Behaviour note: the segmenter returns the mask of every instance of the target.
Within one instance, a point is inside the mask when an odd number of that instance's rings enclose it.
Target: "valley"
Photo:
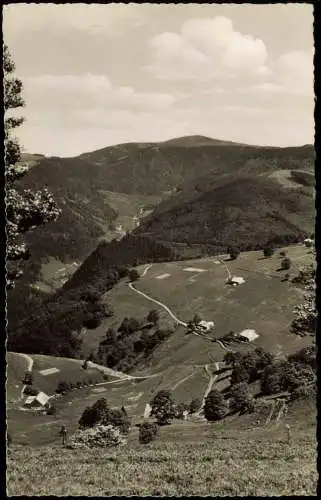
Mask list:
[[[304,400],[311,408],[309,419],[315,410],[308,366],[306,396],[292,399],[291,392],[273,389],[271,398],[262,391],[264,370],[244,384],[255,410],[236,413],[230,409],[222,420],[206,423],[206,406],[212,394],[218,394],[228,406],[238,371],[227,357],[268,356],[276,370],[285,363],[291,371],[291,355],[313,351],[313,334],[295,335],[291,330],[296,308],[301,306],[305,292],[301,285],[291,281],[315,263],[315,253],[302,242],[313,231],[311,168],[312,157],[309,148],[266,149],[193,137],[158,145],[122,145],[68,159],[32,157],[29,185],[47,179],[64,207],[66,218],[28,236],[33,253],[21,281],[9,296],[9,351],[7,357],[7,401],[8,431],[14,442],[9,458],[10,491],[22,491],[15,474],[25,477],[29,470],[15,467],[12,460],[22,461],[26,449],[30,450],[32,467],[40,468],[33,451],[41,449],[46,459],[41,469],[43,475],[51,460],[51,450],[59,450],[62,462],[72,474],[75,466],[67,448],[61,448],[59,430],[65,425],[69,437],[78,431],[80,419],[87,409],[99,401],[107,401],[113,412],[124,407],[131,426],[126,438],[131,454],[117,453],[117,461],[129,467],[128,456],[138,456],[149,467],[153,486],[145,482],[144,490],[129,478],[118,489],[108,483],[102,491],[94,482],[97,493],[153,494],[157,489],[153,466],[155,454],[176,453],[193,445],[193,451],[187,453],[189,466],[197,456],[224,470],[252,438],[251,448],[247,448],[248,471],[261,466],[261,442],[279,454],[281,476],[274,479],[284,493],[294,491],[285,486],[290,474],[281,452],[289,421],[297,437],[295,444],[288,445],[293,462],[297,443],[311,443],[306,459],[308,475],[301,482],[301,491],[311,491],[313,481],[312,424],[303,432],[300,406]],[[171,395],[176,409],[198,403],[197,410],[174,417],[169,426],[160,425],[159,436],[145,451],[137,449],[140,427],[154,422],[149,408],[153,398],[165,391]],[[185,475],[183,462],[178,461],[175,470],[165,458],[159,488],[172,494],[186,493],[186,487],[206,495],[215,484],[215,476],[202,488]],[[48,402],[35,410],[27,405],[28,384],[23,383],[28,372],[32,378],[31,393],[44,395]],[[243,489],[254,495],[266,491],[267,485],[249,480]],[[67,491],[88,494],[88,486],[81,483]],[[58,181],[63,169],[66,181],[63,191]],[[213,452],[212,439],[219,443],[219,456]],[[292,263],[287,271],[281,267],[285,257]],[[245,332],[254,332],[254,341],[244,339]],[[221,493],[235,491],[222,483]],[[272,255],[264,256],[262,250],[273,247]],[[230,481],[239,481],[238,468]],[[138,164],[146,173],[137,177]],[[238,168],[233,181],[230,177],[232,168]],[[45,488],[37,487],[35,491],[45,493],[50,483]],[[168,474],[174,474],[172,483],[167,481]],[[55,491],[65,491],[52,482]],[[32,488],[27,481],[22,488]]]

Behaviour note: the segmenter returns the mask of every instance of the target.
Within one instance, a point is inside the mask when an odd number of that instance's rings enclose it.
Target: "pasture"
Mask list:
[[[214,321],[216,329],[209,334],[218,339],[231,331],[240,332],[247,329],[254,329],[260,337],[248,345],[236,347],[243,350],[259,346],[280,355],[295,351],[311,343],[310,337],[299,338],[289,332],[290,323],[294,317],[293,308],[302,301],[302,290],[290,282],[282,280],[286,272],[279,270],[282,259],[279,254],[283,249],[291,260],[290,279],[297,274],[300,268],[314,262],[314,257],[304,245],[295,245],[278,249],[271,258],[264,258],[262,252],[244,252],[234,261],[229,261],[228,256],[209,257],[195,260],[153,264],[149,270],[143,275],[146,266],[138,267],[141,276],[136,285],[137,289],[166,305],[181,321],[188,322],[197,312],[205,321]],[[103,296],[103,300],[111,304],[114,311],[114,316],[105,320],[97,329],[85,332],[82,337],[84,354],[88,354],[95,349],[109,327],[118,328],[124,317],[144,318],[151,309],[157,309],[160,314],[160,327],[175,326],[175,322],[163,308],[131,290],[125,278]],[[156,372],[176,364],[206,364],[211,359],[218,361],[222,359],[225,351],[217,344],[191,334],[187,336],[185,328],[179,326],[173,335],[154,352],[151,360],[137,368],[137,372]],[[226,285],[227,273],[226,264],[232,275],[241,276],[245,279],[245,283],[237,287]],[[158,279],[165,274],[167,279]],[[224,264],[218,263],[218,259],[223,260]],[[189,268],[194,271],[185,271]]]
[[[138,444],[138,429],[134,427],[128,438],[128,443],[124,448],[105,450],[92,450],[77,452],[63,448],[58,442],[48,446],[32,448],[15,444],[11,447],[8,458],[7,473],[8,495],[52,495],[107,496],[111,495],[164,496],[169,495],[251,496],[316,495],[317,481],[315,423],[315,408],[305,400],[291,408],[284,422],[279,425],[257,426],[252,415],[228,419],[219,423],[181,422],[176,421],[159,429],[159,434],[154,442],[144,445]],[[285,443],[286,431],[284,425],[288,421],[291,425],[294,439],[289,444]]]

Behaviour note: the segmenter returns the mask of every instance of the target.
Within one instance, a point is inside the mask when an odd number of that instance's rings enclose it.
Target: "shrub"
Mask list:
[[[282,258],[286,257],[286,252],[285,251],[281,251],[279,255],[281,256],[279,257],[284,257]]]
[[[226,415],[227,411],[227,404],[222,394],[218,391],[214,389],[210,392],[206,398],[204,406],[204,414],[205,418],[209,421],[214,421],[222,419]]]
[[[154,397],[150,404],[152,409],[151,414],[155,416],[159,424],[169,424],[171,420],[175,417],[175,405],[170,392],[165,390],[160,390]]]
[[[239,364],[241,359],[242,359],[242,355],[240,352],[236,351],[237,352],[228,351],[224,356],[223,361],[229,365],[232,365]]]
[[[192,414],[197,412],[201,407],[201,400],[197,398],[195,398],[190,402],[189,409],[189,413]]]
[[[232,411],[243,413],[253,411],[254,407],[253,398],[249,391],[249,386],[246,382],[241,382],[241,383],[234,385],[229,392],[230,402],[230,407]]]
[[[63,380],[59,382],[57,388],[55,392],[59,394],[64,394],[62,393],[69,392],[71,390],[71,386],[70,383],[64,380]]]
[[[158,323],[159,319],[159,314],[157,310],[154,309],[150,311],[147,316],[147,321],[153,323],[155,326]]]
[[[196,313],[194,316],[192,321],[194,325],[198,325],[202,319],[200,315]]]
[[[105,414],[101,422],[104,425],[111,425],[118,428],[122,434],[128,434],[130,429],[130,421],[126,413],[118,409],[109,409]]]
[[[316,347],[317,346],[313,345],[312,346],[308,346],[300,350],[293,354],[288,356],[288,360],[291,364],[293,362],[300,363],[311,366],[315,371],[316,369]]]
[[[130,282],[134,282],[138,280],[140,276],[137,270],[135,269],[131,269],[129,272],[129,278]]]
[[[109,381],[111,377],[106,373],[104,373],[103,376],[104,381]]]
[[[269,246],[267,246],[263,249],[263,253],[266,258],[270,257],[274,254],[274,250],[273,247]]]
[[[291,260],[287,257],[285,257],[281,262],[281,269],[284,270],[289,270],[291,267]]]
[[[232,260],[236,260],[239,256],[240,254],[240,250],[238,248],[234,247],[233,248],[229,248],[228,252],[230,256],[231,261]]]
[[[158,425],[155,423],[151,423],[145,422],[140,426],[139,431],[139,442],[142,444],[146,444],[152,441],[157,437],[158,431]]]
[[[39,392],[39,391],[34,388],[33,387],[28,385],[28,386],[25,387],[24,391],[24,395],[29,396],[37,396]]]
[[[184,403],[178,403],[175,408],[175,418],[179,419],[183,419],[184,417],[184,412],[189,410],[189,405],[188,405]]]
[[[7,431],[7,446],[9,447],[12,443],[12,438],[11,433],[10,435]]]
[[[25,385],[32,385],[33,381],[33,377],[32,372],[27,371],[25,374],[23,379],[22,382]]]
[[[46,411],[47,415],[55,415],[57,413],[57,409],[55,405],[54,404],[50,404],[47,409]]]
[[[249,382],[250,377],[248,372],[244,366],[244,365],[239,364],[235,364],[232,371],[231,378],[231,385],[234,385],[243,382]]]
[[[65,447],[72,449],[91,448],[101,448],[118,446],[126,444],[126,440],[121,434],[119,430],[110,425],[97,425],[96,427],[87,429],[79,429],[71,438]]]

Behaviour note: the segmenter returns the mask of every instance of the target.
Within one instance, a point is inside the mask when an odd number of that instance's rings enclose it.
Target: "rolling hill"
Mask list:
[[[170,244],[178,258],[190,250],[190,257],[198,257],[210,245],[210,252],[225,251],[227,246],[238,243],[243,250],[259,248],[272,238],[281,244],[294,243],[313,230],[313,176],[314,148],[308,145],[296,148],[278,148],[250,146],[198,136],[191,136],[158,143],[131,143],[112,146],[71,158],[45,157],[30,155],[25,158],[33,165],[29,173],[20,182],[21,187],[31,188],[46,185],[53,192],[58,204],[63,210],[61,217],[56,221],[40,227],[26,236],[31,250],[31,258],[25,265],[25,272],[14,290],[9,292],[8,308],[9,322],[15,328],[18,318],[25,317],[30,308],[62,286],[88,256],[94,251],[101,239],[108,241],[121,238],[127,231],[134,231],[141,236],[150,235],[152,239]]]

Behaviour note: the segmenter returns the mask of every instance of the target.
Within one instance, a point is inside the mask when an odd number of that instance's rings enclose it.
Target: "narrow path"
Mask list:
[[[133,283],[129,283],[128,285],[131,290],[139,294],[144,297],[148,300],[152,302],[157,304],[164,309],[165,309],[175,322],[182,326],[187,327],[187,323],[182,321],[178,318],[175,315],[166,305],[159,301],[149,296],[143,292],[142,292],[135,287]]]
[[[190,378],[195,374],[195,373],[194,369],[193,372],[187,376],[182,379],[173,386],[172,387],[172,391],[176,389],[177,387]]]
[[[27,370],[25,371],[32,372],[33,365],[34,361],[33,360],[29,355],[22,353],[12,353],[14,354],[23,357],[27,362]],[[27,385],[23,384],[22,387],[20,394],[20,400],[22,400],[26,386]]]
[[[148,264],[145,268],[141,276],[142,277],[143,277],[147,274],[148,270],[152,267],[152,264]]]
[[[230,271],[227,265],[224,261],[219,259],[219,261],[225,268],[227,272],[227,279],[229,280],[231,277],[232,276]]]
[[[33,360],[29,355],[22,353],[12,353],[14,354],[25,358],[28,364],[27,366],[27,370],[25,371],[32,371],[34,361]]]
[[[209,366],[207,363],[205,366],[205,370],[207,373],[209,377],[209,382],[203,396],[201,407],[197,413],[197,415],[201,415],[200,414],[203,410],[205,403],[206,399],[208,395],[212,389],[212,387],[218,376],[216,373],[219,369],[219,363],[216,362],[215,365],[216,370],[215,374],[214,374],[209,370]]]
[[[148,300],[158,305],[168,312],[168,313],[177,324],[185,327],[186,328],[188,326],[187,323],[179,319],[166,305],[159,301],[151,297],[145,293],[139,290],[135,287],[134,283],[128,283],[128,287],[133,291],[142,296]],[[197,336],[201,338],[209,340],[211,342],[215,342],[219,344],[223,349],[227,351],[231,351],[233,349],[229,349],[224,346],[219,340],[215,340],[212,338],[204,334],[200,334],[194,331],[192,333]],[[146,267],[145,269],[146,273],[148,270]]]

